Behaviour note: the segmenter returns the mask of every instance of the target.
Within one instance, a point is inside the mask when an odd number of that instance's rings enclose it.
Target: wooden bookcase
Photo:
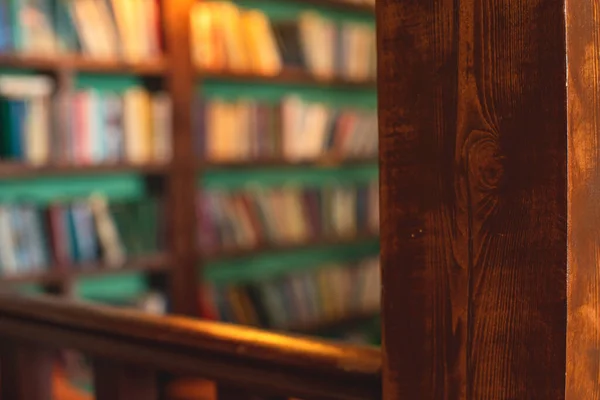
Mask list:
[[[326,167],[376,163],[374,159],[352,159],[336,160],[323,158],[310,163],[296,164],[283,159],[266,159],[257,161],[216,163],[199,161],[193,152],[192,117],[191,105],[197,82],[207,79],[235,82],[241,85],[248,83],[273,83],[354,90],[375,88],[375,81],[352,81],[340,79],[321,80],[304,71],[287,70],[275,77],[225,72],[218,73],[199,70],[192,65],[190,47],[190,10],[195,0],[162,0],[161,6],[164,41],[164,57],[152,62],[131,63],[93,60],[78,56],[42,57],[14,55],[0,55],[0,68],[37,71],[53,75],[59,88],[69,88],[77,73],[90,73],[103,75],[126,74],[159,81],[173,101],[173,158],[170,164],[77,166],[61,165],[49,165],[42,167],[31,167],[23,164],[0,162],[0,179],[25,179],[52,176],[89,176],[110,173],[135,173],[157,183],[166,201],[166,210],[168,246],[164,254],[156,254],[133,261],[121,269],[108,269],[96,264],[82,271],[63,268],[57,273],[53,267],[47,272],[3,278],[1,283],[37,283],[56,293],[69,293],[72,282],[79,277],[130,272],[143,272],[168,281],[170,299],[175,313],[195,316],[199,314],[198,303],[198,276],[205,261],[250,256],[253,252],[286,250],[349,243],[361,239],[325,241],[315,240],[292,246],[259,248],[249,251],[218,252],[203,254],[197,247],[197,219],[189,217],[195,215],[195,199],[199,189],[198,176],[213,168],[233,170],[258,167],[281,168],[300,166],[313,166]],[[296,2],[304,6],[308,4],[340,11],[375,14],[372,6],[358,4],[351,4],[338,0],[312,0]],[[376,239],[377,235],[368,235],[365,239]],[[243,6],[246,1],[241,0],[237,3]]]

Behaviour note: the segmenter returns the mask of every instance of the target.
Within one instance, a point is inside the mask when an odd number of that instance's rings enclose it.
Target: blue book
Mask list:
[[[21,5],[22,0],[6,0],[8,5],[7,9],[11,28],[12,49],[17,51],[23,49],[23,40],[22,25],[20,16],[21,12],[22,4]]]
[[[79,262],[86,263],[97,261],[98,252],[98,241],[93,216],[92,212],[88,204],[84,202],[73,205],[72,210],[76,244],[78,249]]]
[[[0,0],[0,52],[8,52],[12,50],[12,39],[11,24],[10,15],[9,0]]]
[[[10,128],[9,132],[10,140],[9,138],[10,146],[9,153],[12,158],[23,159],[25,154],[25,132],[27,113],[27,101],[21,100],[9,100],[9,114]]]
[[[14,246],[14,250],[17,263],[17,269],[20,273],[29,271],[31,265],[31,261],[29,256],[27,244],[28,244],[28,240],[26,228],[26,218],[24,210],[20,207],[13,207],[15,206],[9,208],[11,217],[11,224],[12,242]]]
[[[73,206],[69,207],[65,206],[65,212],[67,220],[68,229],[69,243],[70,243],[69,248],[71,252],[71,260],[76,263],[80,262],[80,256],[79,247],[77,241],[77,233],[75,227],[75,221],[73,211]]]

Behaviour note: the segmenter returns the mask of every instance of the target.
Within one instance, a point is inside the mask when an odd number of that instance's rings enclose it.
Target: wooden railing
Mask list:
[[[2,400],[46,400],[51,398],[52,372],[55,350],[66,348],[81,351],[93,358],[95,397],[100,400],[159,399],[157,375],[164,372],[180,375],[201,377],[217,382],[217,400],[234,399],[286,399],[290,397],[305,399],[358,400],[381,399],[380,380],[381,361],[379,351],[372,348],[343,345],[294,336],[289,336],[225,324],[175,317],[156,317],[138,313],[63,301],[47,297],[28,298],[0,293],[0,394]]]

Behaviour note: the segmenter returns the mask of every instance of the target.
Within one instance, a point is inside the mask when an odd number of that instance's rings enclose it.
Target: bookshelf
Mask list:
[[[97,190],[112,192],[117,200],[131,196],[155,195],[163,199],[165,247],[161,251],[130,257],[118,268],[110,268],[101,262],[79,263],[76,269],[69,265],[52,264],[48,271],[29,272],[0,279],[0,285],[39,285],[58,289],[59,294],[69,295],[80,281],[133,275],[147,277],[168,290],[173,312],[198,316],[201,312],[198,302],[200,296],[199,281],[210,280],[224,264],[224,276],[243,276],[236,266],[266,254],[277,258],[272,264],[286,264],[283,260],[296,252],[317,250],[312,256],[322,261],[328,258],[322,255],[344,252],[344,248],[370,247],[363,256],[376,253],[377,232],[363,231],[349,237],[316,236],[294,243],[263,243],[247,248],[205,250],[198,246],[199,225],[195,218],[198,196],[222,184],[238,187],[249,180],[284,181],[292,179],[301,183],[326,184],[341,174],[364,182],[364,174],[376,179],[376,155],[327,155],[309,159],[292,160],[279,154],[248,159],[205,160],[195,152],[194,118],[198,111],[191,106],[197,96],[230,99],[240,95],[272,103],[291,93],[298,93],[311,102],[324,101],[337,107],[374,107],[376,82],[373,77],[352,78],[338,74],[326,76],[293,66],[284,66],[275,74],[199,67],[193,60],[190,14],[196,0],[159,0],[159,36],[162,52],[151,57],[121,60],[71,53],[67,54],[21,53],[7,50],[0,54],[0,71],[48,76],[53,80],[55,100],[76,91],[95,90],[106,82],[133,82],[151,93],[164,92],[169,96],[172,106],[172,116],[170,120],[171,159],[164,162],[149,160],[138,162],[125,161],[84,164],[52,160],[42,165],[33,165],[17,160],[0,160],[0,192],[4,181],[11,194],[9,202],[28,197],[45,204],[56,198],[84,196]],[[262,10],[270,20],[297,19],[301,12],[315,9],[331,20],[373,24],[374,5],[335,0],[318,0],[277,2],[269,0],[239,0],[238,6]],[[65,107],[58,111],[58,131],[68,125]],[[344,317],[340,323],[367,319],[375,313],[368,312],[358,318]],[[272,273],[278,268],[255,268],[259,275],[268,270]],[[321,329],[318,323],[312,328],[302,328],[306,332],[316,332]],[[327,321],[325,325],[334,326],[337,321]],[[280,177],[265,178],[270,173]],[[302,258],[306,265],[311,258]]]
[[[80,73],[82,72],[106,74],[133,74],[141,76],[154,76],[159,77],[164,76],[168,63],[163,59],[144,62],[129,63],[116,61],[102,60],[96,60],[83,56],[36,56],[13,54],[2,54],[0,57],[0,67],[55,72],[63,71]]]
[[[226,81],[242,84],[246,82],[275,84],[286,85],[305,85],[316,86],[326,88],[367,89],[374,88],[376,84],[375,80],[354,80],[339,78],[324,78],[316,76],[306,71],[295,69],[286,69],[276,75],[263,75],[248,73],[220,72],[202,71],[197,71],[197,76],[202,79]]]

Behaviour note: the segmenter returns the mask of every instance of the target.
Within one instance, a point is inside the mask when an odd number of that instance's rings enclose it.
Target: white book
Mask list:
[[[119,43],[116,26],[113,21],[111,12],[108,5],[107,0],[94,0],[94,7],[97,18],[98,36],[97,40],[102,40],[102,42],[106,52],[106,56],[110,58],[118,58],[119,54]]]
[[[0,75],[0,94],[5,97],[22,99],[23,97],[27,98],[49,96],[52,92],[54,88],[54,83],[49,77],[41,76],[27,76],[5,75]]]
[[[10,208],[4,206],[0,206],[0,271],[2,275],[9,275],[17,273],[17,259],[15,249],[15,245],[12,234]]]
[[[304,139],[300,145],[302,146],[301,155],[303,159],[314,159],[318,157],[322,151],[329,119],[331,115],[326,106],[322,104],[313,104],[308,107],[306,118],[306,123],[304,129]]]

